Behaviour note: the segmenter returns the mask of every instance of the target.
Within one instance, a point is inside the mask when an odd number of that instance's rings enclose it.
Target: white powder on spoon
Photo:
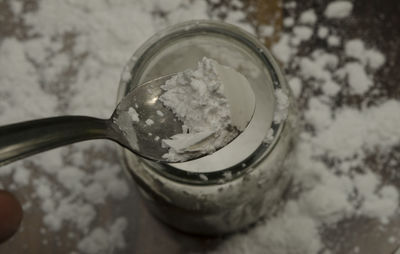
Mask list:
[[[128,109],[128,113],[131,118],[132,121],[135,122],[139,122],[140,118],[139,120],[139,115],[135,109],[131,107]]]
[[[188,153],[196,152],[202,154],[206,154],[214,152],[215,150],[224,146],[238,135],[238,131],[243,131],[253,115],[255,104],[255,97],[247,80],[244,76],[229,67],[220,65],[214,60],[204,57],[198,64],[197,70],[187,70],[174,76],[161,87],[165,92],[161,95],[159,99],[166,107],[170,108],[183,124],[181,134],[177,134],[167,139],[162,139],[162,144],[169,148],[169,152],[162,156],[170,160],[180,160],[185,159]]]

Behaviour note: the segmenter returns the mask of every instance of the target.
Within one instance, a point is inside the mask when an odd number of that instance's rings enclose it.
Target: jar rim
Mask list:
[[[203,20],[192,20],[168,27],[156,33],[143,43],[134,53],[126,65],[122,74],[118,91],[118,99],[122,98],[133,87],[131,83],[138,85],[139,76],[134,73],[141,73],[140,67],[147,61],[146,56],[151,55],[151,52],[155,47],[163,42],[183,33],[202,33],[206,32],[220,34],[230,37],[243,44],[254,53],[264,64],[270,75],[274,92],[281,89],[289,93],[287,85],[279,66],[269,51],[256,37],[236,26],[221,21]],[[272,131],[273,139],[269,142],[261,142],[257,149],[241,162],[228,168],[222,170],[210,172],[190,172],[176,168],[168,164],[155,162],[143,159],[144,163],[149,164],[150,168],[155,172],[174,181],[199,185],[206,185],[217,184],[235,179],[251,169],[246,167],[250,165],[254,168],[257,165],[272,151],[279,140],[282,131],[287,119],[283,119],[279,122],[272,121],[270,128]],[[125,149],[123,155],[127,156],[130,152]],[[232,177],[228,178],[226,176],[228,171]],[[276,115],[276,111],[272,114]],[[126,164],[126,160],[123,160]]]

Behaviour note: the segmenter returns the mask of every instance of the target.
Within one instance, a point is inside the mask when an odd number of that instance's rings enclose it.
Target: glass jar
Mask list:
[[[135,86],[157,77],[195,67],[198,61],[205,56],[216,60],[220,63],[232,67],[247,77],[256,97],[256,106],[254,115],[247,128],[235,139],[225,147],[210,155],[189,162],[169,164],[158,163],[141,158],[124,149],[122,153],[125,166],[136,182],[141,195],[150,211],[158,218],[177,229],[191,233],[209,235],[230,233],[244,228],[256,222],[262,217],[268,217],[276,211],[290,182],[289,159],[294,133],[294,114],[293,99],[280,69],[268,50],[253,36],[235,26],[215,21],[188,21],[168,28],[156,34],[144,43],[134,54],[126,66],[121,79],[119,90],[119,100]]]

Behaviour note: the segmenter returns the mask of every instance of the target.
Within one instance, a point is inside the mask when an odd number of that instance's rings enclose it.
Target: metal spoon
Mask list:
[[[176,119],[172,111],[165,107],[157,98],[163,93],[161,86],[174,74],[170,74],[147,82],[135,88],[124,97],[113,113],[110,119],[101,119],[84,116],[65,116],[48,118],[18,123],[0,127],[0,166],[7,164],[34,154],[65,145],[81,141],[93,139],[108,139],[116,142],[133,152],[145,158],[162,162],[177,162],[175,161],[168,161],[161,156],[169,151],[168,149],[161,146],[161,140],[182,132],[182,123]],[[128,112],[131,107],[137,111],[141,117],[140,121],[134,122]],[[205,155],[198,153],[194,153],[185,160],[192,160]],[[146,124],[147,118],[152,120]],[[147,124],[153,121],[155,124]]]

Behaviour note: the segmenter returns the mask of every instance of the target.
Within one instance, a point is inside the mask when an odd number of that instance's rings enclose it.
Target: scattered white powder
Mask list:
[[[206,181],[208,180],[208,177],[206,175],[202,174],[199,175],[199,176],[201,180]]]
[[[154,124],[154,121],[151,119],[147,119],[145,122],[146,125],[150,126]]]
[[[105,0],[85,2],[41,0],[36,11],[24,10],[22,1],[6,1],[5,7],[9,6],[16,18],[12,19],[31,28],[26,29],[27,39],[23,40],[16,39],[17,33],[0,39],[0,125],[43,117],[68,114],[91,115],[97,117],[109,117],[114,108],[120,73],[127,60],[136,48],[157,30],[171,24],[194,18],[207,18],[207,7],[204,1],[189,3],[185,1],[155,1],[110,2]],[[15,185],[18,193],[31,199],[32,205],[30,209],[39,207],[43,215],[42,227],[54,231],[67,229],[84,236],[96,228],[106,233],[106,237],[95,237],[97,233],[91,233],[85,237],[74,239],[67,243],[59,242],[60,249],[72,252],[78,247],[80,253],[101,253],[111,249],[115,251],[124,248],[122,230],[118,229],[104,228],[105,224],[113,224],[120,215],[129,217],[130,213],[113,212],[111,217],[98,219],[97,211],[101,211],[105,205],[118,206],[120,199],[130,200],[128,184],[121,174],[121,167],[116,161],[115,146],[107,142],[96,141],[82,143],[50,151],[0,168],[0,181],[3,188],[10,188]],[[53,240],[50,236],[42,235],[49,238],[39,242],[44,246]],[[154,14],[155,10],[168,11],[166,15],[160,16]],[[96,249],[95,244],[106,245],[107,249]],[[33,185],[33,190],[26,195],[29,185]],[[57,238],[57,232],[51,233]],[[23,224],[30,222],[24,219]],[[231,19],[235,24],[238,20]]]
[[[27,56],[28,49],[26,45],[13,38],[6,38],[2,40],[0,51],[0,63],[1,75],[0,80],[1,84],[0,89],[1,96],[0,107],[0,111],[1,115],[0,122],[3,125],[19,121],[32,119],[42,117],[51,116],[57,106],[57,97],[43,90],[39,84],[40,79],[40,75],[35,71],[35,67],[28,61]],[[27,84],[23,86],[19,85],[18,93],[16,90],[16,84]],[[16,105],[31,105],[28,107],[16,107]]]
[[[231,179],[232,179],[232,172],[230,171],[225,172],[223,174],[224,178],[228,180]]]
[[[307,80],[310,84],[314,84],[322,89],[325,93],[327,95],[333,96],[337,94],[340,89],[339,85],[333,80],[333,76],[329,70],[331,68],[336,68],[338,63],[338,57],[329,53],[324,52],[320,50],[316,50],[311,54],[311,58],[305,57],[298,58],[299,62],[299,70],[302,78]]]
[[[386,60],[385,56],[380,52],[376,50],[372,49],[370,49],[365,52],[366,56],[367,63],[369,67],[373,69],[377,69],[381,68],[384,64]]]
[[[290,37],[288,34],[283,34],[284,35],[281,35],[280,41],[279,43],[272,46],[272,51],[277,58],[278,59],[282,62],[284,63],[288,63],[292,56],[296,53],[296,49],[290,46],[289,42],[291,38]]]
[[[284,65],[285,69],[295,68],[286,75],[295,95],[306,101],[306,108],[300,113],[304,118],[302,125],[310,125],[314,132],[302,130],[296,151],[295,186],[301,186],[304,191],[297,194],[298,198],[288,202],[281,213],[244,233],[235,235],[225,241],[214,253],[249,253],[302,254],[333,253],[324,246],[321,233],[325,227],[336,227],[336,223],[346,218],[369,217],[388,223],[398,208],[398,190],[378,177],[363,160],[378,149],[384,154],[393,153],[392,146],[400,142],[399,100],[377,101],[374,107],[358,109],[345,104],[339,109],[334,107],[336,95],[339,91],[345,96],[356,93],[362,96],[373,84],[373,73],[366,72],[367,68],[378,70],[386,63],[385,56],[376,49],[368,49],[362,41],[343,41],[346,50],[335,55],[317,48],[309,56],[297,56],[298,48],[290,43],[296,35],[292,32],[282,34],[279,42],[272,46],[272,51]],[[11,5],[13,14],[24,16],[20,21],[29,25],[28,39],[22,41],[13,36],[0,38],[0,124],[62,114],[84,114],[107,118],[114,107],[119,75],[130,54],[146,39],[157,30],[171,24],[194,18],[209,18],[206,1],[155,0],[119,1],[69,1],[41,0],[37,11],[22,14],[22,1],[6,1],[6,5]],[[128,184],[121,175],[121,168],[115,161],[115,148],[107,142],[96,141],[82,143],[50,151],[0,168],[0,187],[16,186],[18,193],[26,194],[31,183],[34,191],[29,195],[32,205],[30,209],[39,207],[43,214],[43,222],[36,232],[49,232],[56,237],[63,227],[81,236],[58,248],[63,250],[72,245],[70,253],[101,253],[129,249],[129,242],[125,242],[123,233],[128,224],[121,216],[129,217],[130,213],[113,213],[110,219],[98,215],[104,204],[117,206],[131,201]],[[325,10],[326,18],[341,18],[350,15],[353,5],[346,1],[334,1]],[[252,28],[240,13],[233,13],[228,20],[252,32]],[[334,27],[318,27],[318,37],[325,38]],[[338,161],[334,168],[327,166],[321,158],[327,156]],[[284,22],[286,29],[297,25],[292,17],[285,17]],[[338,55],[347,57],[345,64],[339,66]],[[350,83],[350,76],[355,80],[364,80],[363,84]],[[297,3],[291,2],[283,5],[292,10]],[[39,242],[45,249],[51,238]],[[69,73],[72,78],[61,78],[63,73]],[[360,246],[354,246],[354,252],[360,252]],[[351,88],[348,95],[346,91],[347,84]],[[18,179],[16,185],[12,184],[13,178]],[[310,90],[319,94],[311,95]],[[154,15],[160,11],[164,15]],[[41,234],[44,239],[48,234]]]
[[[343,70],[348,79],[349,86],[351,87],[352,91],[356,94],[362,94],[366,92],[373,84],[371,79],[368,76],[364,67],[359,63],[351,62],[352,63],[348,63],[344,66]]]
[[[307,40],[310,39],[313,33],[313,30],[311,28],[304,26],[297,26],[293,28],[293,31],[296,37],[301,41]]]
[[[284,7],[289,9],[294,8],[296,8],[297,4],[296,2],[292,1],[293,2],[288,2],[284,3]]]
[[[349,16],[353,8],[353,4],[349,1],[344,1],[338,0],[340,1],[335,1],[328,4],[327,8],[326,8],[324,13],[327,18],[334,18],[339,19],[344,18]]]
[[[259,27],[259,36],[262,37],[271,37],[274,33],[274,26],[270,25],[263,25]]]
[[[164,113],[159,110],[156,111],[157,115],[159,115],[161,117],[165,116],[164,115]]]
[[[231,9],[228,11],[223,12],[225,15],[224,22],[232,23],[236,23],[236,25],[248,32],[252,34],[255,34],[255,30],[253,26],[249,25],[251,24],[247,22],[246,23],[247,17],[246,13],[241,10],[237,10]],[[236,22],[239,21],[241,22]]]
[[[313,9],[311,9],[306,11],[305,11],[301,14],[299,19],[299,23],[304,24],[308,24],[313,25],[317,21],[317,17]]]
[[[309,108],[304,114],[305,119],[315,127],[317,131],[321,131],[328,127],[331,123],[332,122],[331,117],[330,106],[323,102],[321,98],[316,97],[309,99]]]
[[[277,108],[275,111],[274,115],[274,119],[273,119],[275,123],[279,123],[286,119],[287,118],[289,103],[289,99],[286,93],[281,89],[277,89],[275,92],[275,97],[277,101]]]
[[[294,19],[292,17],[288,17],[283,19],[283,24],[285,27],[289,27],[293,26],[294,22]]]
[[[381,182],[376,178],[377,177],[369,172],[367,174],[361,175],[357,175],[354,180],[355,185],[357,188],[357,190],[361,192],[361,197],[363,201],[359,210],[365,215],[372,217],[378,217],[382,224],[387,224],[388,220],[387,217],[392,215],[397,209],[397,201],[399,197],[397,190],[391,186],[385,186],[379,190],[377,185]]]
[[[389,100],[377,107],[373,107],[365,109],[361,112],[356,109],[350,108],[346,108],[341,110],[336,113],[335,119],[326,130],[322,131],[318,136],[314,138],[318,144],[319,149],[325,149],[332,157],[343,159],[348,158],[356,154],[358,156],[358,160],[362,160],[365,155],[364,149],[372,149],[378,147],[381,149],[388,149],[399,141],[400,137],[400,114],[393,114],[400,109],[400,102],[393,100]]]
[[[13,175],[13,179],[14,183],[18,184],[19,185],[25,185],[29,184],[29,181],[31,173],[28,169],[21,167],[16,169],[14,174]]]
[[[324,27],[325,26],[320,26],[318,29],[318,30],[317,34],[319,38],[323,39],[327,37],[329,32],[328,28]]]
[[[311,126],[311,130],[302,129],[295,153],[294,185],[304,190],[300,193],[295,192],[296,198],[286,203],[283,212],[245,233],[233,236],[213,253],[251,253],[300,254],[337,253],[325,246],[321,232],[326,228],[336,228],[341,220],[363,217],[372,218],[383,224],[390,223],[391,218],[398,213],[399,201],[399,193],[396,187],[385,182],[373,171],[365,160],[378,151],[383,154],[390,154],[394,146],[399,145],[400,139],[400,101],[387,99],[370,107],[363,106],[359,109],[352,106],[335,107],[336,96],[339,92],[347,96],[357,94],[367,98],[366,92],[373,86],[373,71],[383,66],[386,59],[377,49],[367,49],[362,41],[358,39],[343,42],[346,50],[333,54],[322,48],[316,48],[307,56],[297,55],[298,50],[292,39],[297,38],[299,32],[292,31],[281,35],[280,41],[272,47],[273,53],[290,71],[288,75],[289,84],[295,95],[306,101],[306,108],[299,114],[302,118],[301,125]],[[338,18],[348,16],[353,5],[349,2],[336,1],[327,8],[325,15]],[[318,38],[326,38],[333,27],[318,27]],[[335,162],[335,166],[329,166],[323,158],[327,157]],[[355,252],[360,252],[360,246],[354,246]],[[343,64],[338,60],[343,57],[347,58]],[[309,95],[311,90],[316,95]],[[351,89],[346,90],[347,84]],[[378,233],[383,229],[377,228]],[[299,25],[294,23],[295,29]],[[354,171],[361,168],[361,172]]]
[[[334,35],[330,35],[327,40],[329,46],[338,46],[340,45],[341,41],[339,37]]]
[[[363,59],[365,49],[364,42],[359,39],[352,39],[354,40],[349,40],[345,45],[345,52],[347,56],[355,58],[359,60]]]
[[[133,122],[139,122],[140,118],[139,120],[139,115],[135,109],[131,107],[128,110],[128,114],[129,114]]]
[[[123,235],[123,233],[127,226],[127,222],[125,218],[118,218],[111,226],[108,231],[102,228],[96,228],[89,233],[86,237],[82,239],[78,245],[79,250],[89,254],[108,253],[112,252],[113,248],[120,249],[125,248],[126,244]]]
[[[290,87],[292,91],[294,96],[297,98],[300,96],[302,89],[302,81],[298,77],[294,77],[288,81]]]
[[[320,250],[322,246],[319,240],[319,233],[317,229],[316,221],[306,216],[301,216],[300,213],[299,208],[296,203],[290,202],[287,205],[285,210],[280,216],[268,221],[268,224],[259,225],[244,236],[245,235],[239,235],[233,236],[227,245],[212,253],[265,253],[284,254],[291,253],[295,254],[310,253],[316,253]]]
[[[352,39],[354,40],[349,40],[345,45],[345,50],[346,56],[359,60],[363,65],[367,64],[370,68],[374,69],[378,69],[379,68],[384,64],[386,60],[384,55],[378,51],[374,49],[367,49],[365,46],[364,42],[359,39]]]

